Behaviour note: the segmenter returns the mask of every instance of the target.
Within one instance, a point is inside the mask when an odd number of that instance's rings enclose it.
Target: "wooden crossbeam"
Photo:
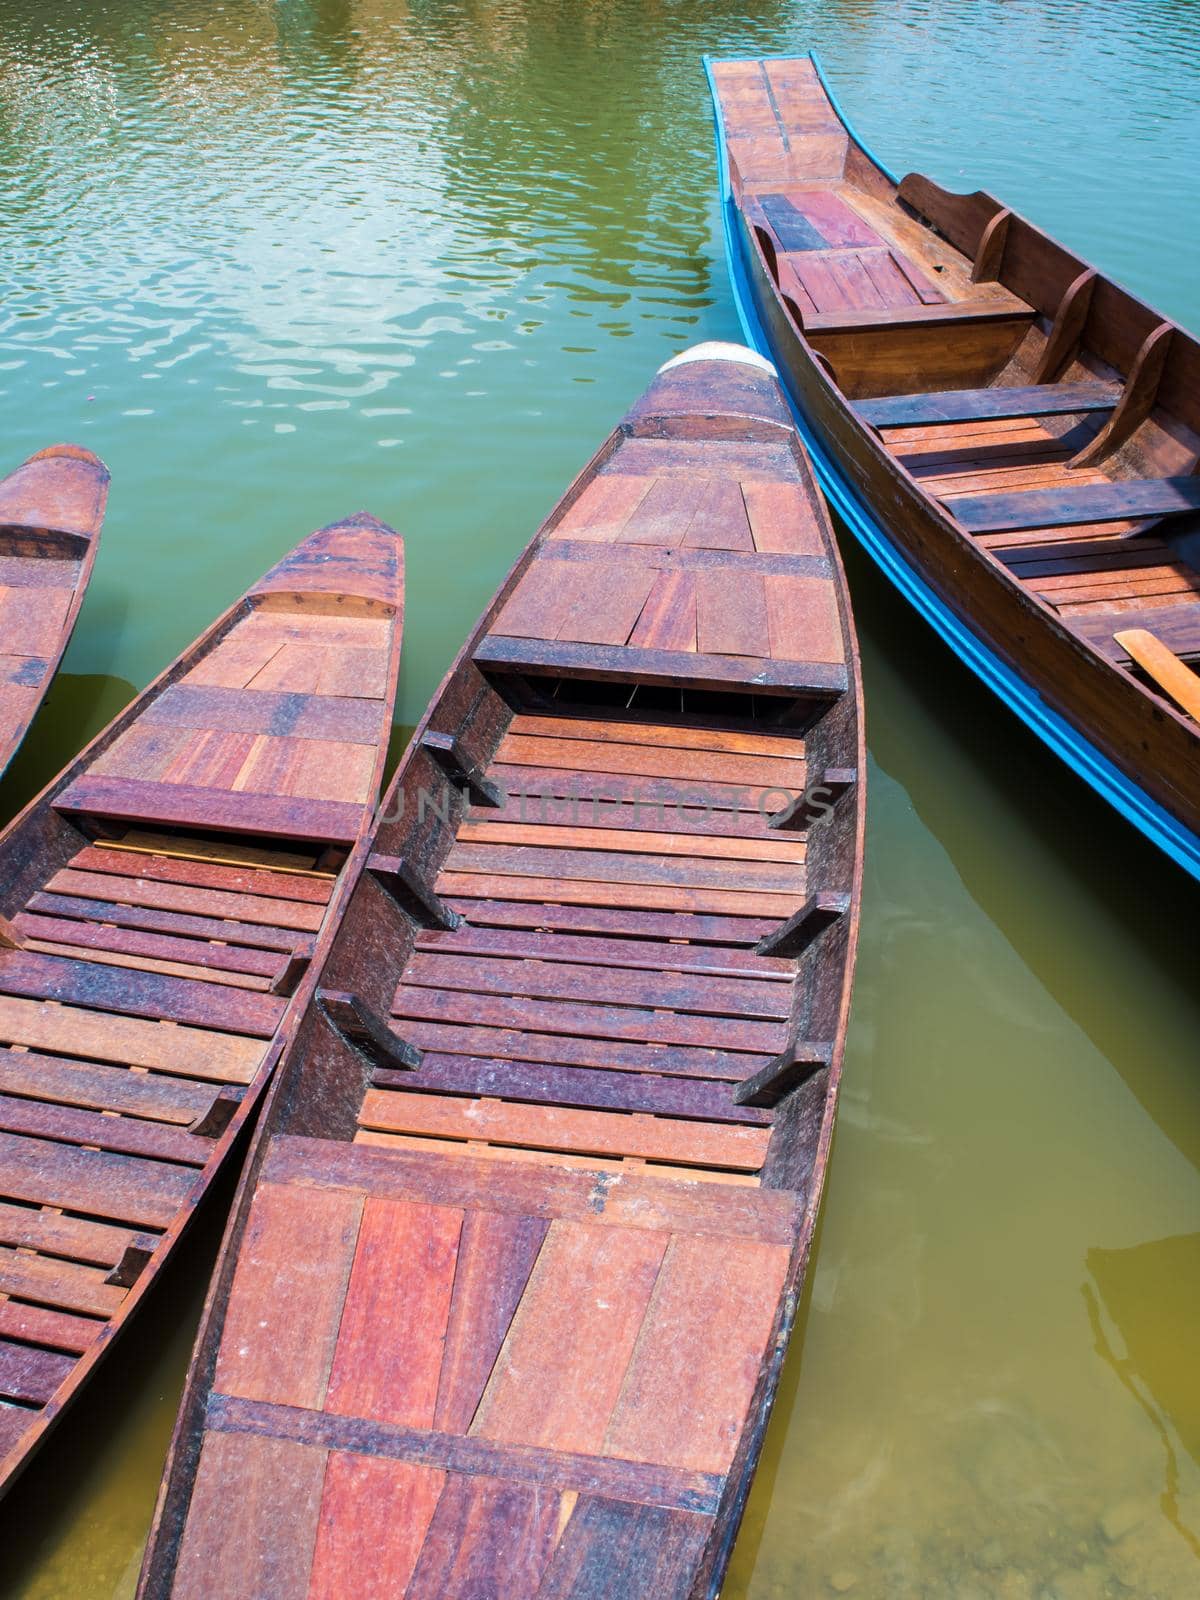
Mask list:
[[[321,1008],[332,1025],[351,1046],[369,1059],[375,1068],[386,1068],[392,1071],[412,1071],[420,1066],[423,1052],[399,1037],[383,1018],[358,995],[351,992],[319,989],[317,996]]]
[[[1114,408],[1123,394],[1119,384],[1096,381],[1091,383],[1038,385],[1023,387],[1002,387],[884,396],[855,402],[856,414],[875,428],[916,427],[968,421],[985,421],[1077,413]]]
[[[735,1090],[733,1098],[738,1105],[765,1108],[773,1107],[786,1094],[817,1072],[831,1065],[833,1043],[793,1040],[788,1047],[757,1073],[742,1082]]]
[[[798,956],[821,934],[849,911],[850,896],[842,892],[820,891],[811,896],[801,909],[774,931],[760,940],[754,949],[758,955],[793,958]]]
[[[817,783],[809,785],[803,793],[769,818],[768,827],[777,830],[803,829],[833,809],[843,794],[853,788],[857,781],[856,768],[826,768]]]
[[[457,788],[466,790],[472,805],[497,808],[503,803],[500,791],[484,774],[477,764],[466,755],[459,737],[449,733],[426,730],[419,743]]]
[[[404,857],[375,853],[368,858],[367,869],[405,912],[422,926],[450,932],[461,924],[462,918],[442,901],[419,871]]]

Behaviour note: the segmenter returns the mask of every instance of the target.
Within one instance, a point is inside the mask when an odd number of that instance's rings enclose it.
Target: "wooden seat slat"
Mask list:
[[[444,871],[449,874],[477,873],[489,876],[550,878],[566,882],[579,880],[594,881],[608,885],[643,884],[682,889],[722,889],[748,893],[804,895],[805,875],[803,863],[755,862],[698,859],[695,855],[657,859],[645,853],[489,844],[454,843],[445,860]]]
[[[11,1300],[0,1302],[0,1335],[77,1354],[86,1353],[103,1331],[106,1322]],[[0,1423],[0,1455],[5,1447],[2,1423]]]
[[[98,1315],[111,1315],[125,1297],[126,1289],[106,1284],[104,1269],[71,1261],[29,1254],[0,1246],[0,1293],[47,1304],[63,1310]]]
[[[536,1016],[525,1029],[502,1025],[450,1023],[421,1018],[406,1018],[393,1024],[397,1036],[430,1052],[553,1064],[565,1064],[611,1070],[736,1082],[768,1065],[770,1052],[742,1052],[730,1047],[693,1047],[641,1041],[538,1032]]]
[[[733,813],[751,827],[764,826],[757,806],[763,791],[753,785],[714,782],[709,776],[688,781],[636,774],[588,773],[569,768],[498,763],[488,771],[509,797],[525,797],[526,812],[536,818],[539,805],[558,798],[573,806],[577,804],[580,815],[605,818],[617,802],[635,805],[652,817],[660,805],[669,820],[688,810],[700,821],[713,811]],[[797,761],[787,775],[790,790],[803,791],[806,767]],[[777,792],[777,786],[771,784],[769,792]]]
[[[762,915],[760,907],[741,915],[697,914],[669,910],[659,911],[611,906],[531,902],[494,898],[483,901],[450,897],[447,903],[476,928],[527,928],[535,930],[625,936],[749,948],[775,925],[771,917]]]
[[[1001,419],[1066,414],[1114,408],[1122,393],[1119,383],[1094,382],[1020,387],[1000,387],[893,395],[856,401],[853,407],[860,418],[876,428],[902,428],[963,421]]]
[[[141,971],[22,950],[0,951],[0,993],[85,1007],[130,1016],[137,1016],[269,1039],[282,1019],[287,1002],[280,997]]]
[[[92,897],[88,892],[93,886],[89,881],[80,894],[36,893],[29,900],[27,910],[34,913],[184,938],[217,942],[238,950],[264,950],[289,954],[311,949],[312,936],[302,930],[285,928],[264,923],[200,916]]]
[[[163,1123],[22,1098],[0,1094],[0,1128],[10,1133],[34,1136],[157,1160],[177,1162],[194,1167],[203,1167],[212,1151],[212,1142]]]
[[[563,1150],[569,1153],[630,1156],[703,1166],[755,1172],[762,1164],[769,1135],[766,1130],[618,1113],[567,1110],[559,1107],[484,1101],[467,1101],[433,1095],[410,1095],[387,1090],[369,1090],[365,1096],[359,1118],[362,1127],[376,1131],[421,1134]]]
[[[203,916],[248,924],[262,924],[308,933],[319,931],[325,908],[285,899],[190,886],[104,872],[82,871],[69,867],[58,870],[44,887],[50,893]]]
[[[588,1038],[626,1039],[646,1043],[695,1045],[774,1055],[783,1048],[786,1033],[783,1024],[656,1011],[652,1009],[560,1001],[553,1004],[518,997],[429,990],[402,985],[393,1002],[393,1014],[398,1017],[560,1033]]]
[[[214,969],[216,973],[254,975],[268,982],[278,977],[287,965],[279,953],[211,942],[203,939],[174,937],[113,926],[105,923],[74,918],[46,916],[35,912],[21,912],[11,920],[16,931],[30,939],[71,945],[78,948]]]
[[[334,880],[313,875],[302,876],[264,869],[195,861],[100,844],[87,847],[72,858],[68,865],[72,870],[88,870],[106,874],[148,878],[159,883],[174,884],[304,902],[319,906],[326,906],[332,894]]]
[[[272,988],[268,979],[243,973],[215,971],[181,962],[125,954],[28,936],[23,943],[23,948],[30,952],[94,962],[100,964],[200,982],[265,992]]]
[[[479,928],[466,925],[449,934],[440,930],[424,930],[417,936],[417,950],[578,963],[607,967],[642,968],[657,972],[677,971],[728,977],[750,977],[790,985],[796,973],[793,964],[787,961],[756,956],[752,951],[672,941],[670,937],[656,939],[610,938],[519,928]]]
[[[1052,528],[1076,524],[1109,522],[1132,517],[1165,517],[1200,509],[1200,476],[1168,478],[1123,479],[1101,484],[1084,484],[1077,488],[955,498],[949,509],[956,520],[971,533],[1038,528]]]
[[[27,998],[0,996],[0,1038],[8,1043],[99,1061],[160,1070],[191,1077],[245,1085],[251,1081],[266,1051],[262,1040],[85,1009]]]
[[[122,1223],[160,1229],[168,1227],[191,1192],[198,1178],[195,1169],[136,1157],[95,1151],[41,1139],[0,1132],[0,1167],[4,1196],[37,1204],[55,1206]]]
[[[486,821],[461,823],[455,838],[468,844],[552,847],[558,849],[591,850],[662,856],[685,856],[695,861],[710,857],[726,862],[803,863],[807,855],[804,838],[787,839],[779,837],[747,838],[714,837],[699,833],[679,834],[595,827],[590,829],[554,824],[496,822]]]
[[[405,967],[400,988],[417,987],[555,1000],[563,999],[665,1009],[733,1017],[786,1018],[791,1005],[790,987],[743,976],[723,977],[702,973],[649,972],[633,968],[574,964],[564,957],[549,960],[496,958],[449,951],[417,953]]]
[[[474,1098],[490,1098],[565,1106],[766,1125],[770,1120],[769,1112],[735,1104],[731,1083],[660,1075],[649,1070],[633,1074],[626,1072],[427,1052],[414,1073],[377,1069],[373,1082],[375,1088],[414,1093],[437,1092]]]
[[[656,746],[575,739],[547,738],[534,734],[509,734],[501,741],[496,760],[503,765],[542,768],[569,763],[573,770],[583,773],[644,776],[671,779],[678,786],[692,782],[749,785],[786,781],[788,763],[804,764],[802,748],[789,757],[678,749],[664,743]]]
[[[661,746],[668,743],[677,751],[694,750],[800,759],[804,758],[804,740],[800,737],[734,730],[724,730],[647,722],[618,722],[569,717],[518,714],[512,718],[510,734],[562,739],[567,750],[574,741]]]
[[[7,1400],[41,1405],[48,1402],[76,1364],[70,1357],[0,1339],[0,1397]],[[0,1282],[4,1271],[0,1266]]]
[[[33,1250],[43,1255],[56,1256],[111,1269],[135,1241],[152,1243],[154,1237],[137,1231],[29,1206],[22,1206],[0,1201],[0,1244],[14,1249]]]
[[[212,1103],[214,1088],[157,1073],[137,1072],[121,1067],[45,1056],[27,1050],[0,1050],[0,1092],[27,1096],[95,1110],[109,1110],[168,1123],[190,1125],[204,1114]]]
[[[627,907],[635,910],[710,913],[740,917],[790,917],[802,897],[802,891],[787,894],[700,888],[681,888],[640,883],[616,883],[558,878],[443,871],[437,879],[437,891],[444,896],[490,900],[494,897],[511,900],[526,899],[541,905],[570,904],[605,907]]]

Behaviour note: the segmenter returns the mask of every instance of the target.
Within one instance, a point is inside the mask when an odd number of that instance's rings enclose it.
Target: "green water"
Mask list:
[[[1200,171],[1200,13],[1189,3],[827,2],[401,4],[399,0],[0,0],[0,406],[3,467],[59,437],[91,445],[115,479],[98,569],[62,676],[0,799],[8,814],[254,577],[310,528],[364,505],[407,532],[410,604],[400,722],[415,721],[467,628],[542,514],[661,360],[694,339],[737,335],[717,231],[714,161],[700,53],[820,49],[848,109],[886,160],[966,187],[987,186],[1192,327],[1200,327],[1195,174]],[[868,884],[853,1036],[818,1265],[725,1595],[747,1600],[848,1593],[860,1599],[1057,1600],[1193,1595],[1200,1587],[1200,1081],[1195,892],[1028,739],[933,642],[860,557],[848,552],[864,648],[872,755]],[[0,1593],[43,1600],[130,1594],[220,1218],[170,1278],[97,1398],[59,1436],[0,1512]]]

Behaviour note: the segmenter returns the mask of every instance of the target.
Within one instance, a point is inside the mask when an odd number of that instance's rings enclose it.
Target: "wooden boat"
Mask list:
[[[869,154],[840,114],[813,59],[709,62],[723,163],[726,226],[735,291],[751,340],[776,360],[828,495],[891,578],[971,667],[1066,761],[1178,862],[1200,876],[1200,560],[1200,348],[1195,339],[986,193],[953,194],[916,173],[897,181]]]
[[[409,1599],[711,1595],[719,1584],[753,1471],[806,1264],[831,1139],[856,937],[863,810],[860,693],[855,641],[837,551],[773,371],[745,349],[707,345],[666,368],[597,454],[527,549],[445,679],[386,798],[365,870],[256,1135],[197,1345],[140,1586],[142,1596],[330,1596],[372,1591]]]
[[[134,702],[0,836],[0,1490],[5,1489],[85,1382],[141,1301],[236,1142],[298,1020],[357,867],[381,777],[395,694],[403,604],[403,545],[395,533],[362,514],[305,539]]]
[[[58,445],[37,453],[0,482],[0,777],[4,772],[29,727],[56,672],[71,636],[92,572],[107,501],[109,473],[93,453],[73,445]]]

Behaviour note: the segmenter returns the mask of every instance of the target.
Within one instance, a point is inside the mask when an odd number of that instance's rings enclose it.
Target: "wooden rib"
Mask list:
[[[1095,438],[1072,458],[1072,467],[1094,466],[1111,455],[1141,426],[1152,410],[1172,345],[1175,327],[1163,321],[1147,335],[1136,356],[1120,400],[1105,426]]]
[[[1091,305],[1097,277],[1095,269],[1087,268],[1073,279],[1062,296],[1042,354],[1032,374],[1035,384],[1052,384],[1074,359],[1079,349]]]

